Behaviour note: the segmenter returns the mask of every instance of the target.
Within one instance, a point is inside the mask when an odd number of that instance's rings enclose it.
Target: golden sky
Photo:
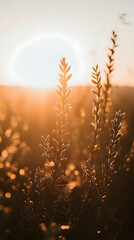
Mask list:
[[[134,9],[134,0],[67,0],[19,0],[0,0],[0,84],[32,86],[46,86],[44,87],[56,86],[58,74],[58,68],[59,58],[66,57],[69,62],[72,66],[72,74],[73,72],[72,84],[90,84],[90,76],[92,67],[98,63],[102,71],[105,65],[107,49],[110,45],[110,37],[113,29],[118,33],[118,41],[119,47],[116,54],[116,69],[113,80],[113,84],[130,85],[134,85],[134,69],[133,65],[134,59],[134,19],[133,15]]]

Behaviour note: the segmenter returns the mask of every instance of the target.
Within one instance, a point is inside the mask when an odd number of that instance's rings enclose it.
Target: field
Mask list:
[[[114,51],[116,47],[116,34],[113,32],[112,42],[113,46],[108,52],[108,61],[106,67],[106,75],[105,84],[101,84],[101,74],[99,70],[98,65],[93,68],[92,77],[92,85],[68,87],[68,81],[71,82],[71,69],[67,63],[65,57],[61,59],[59,67],[59,84],[56,89],[40,89],[17,87],[0,86],[0,240],[12,239],[19,240],[36,239],[40,240],[69,239],[86,239],[95,240],[99,239],[112,240],[130,240],[134,239],[134,206],[133,202],[134,192],[134,124],[134,88],[125,86],[112,86],[112,77],[114,61]]]

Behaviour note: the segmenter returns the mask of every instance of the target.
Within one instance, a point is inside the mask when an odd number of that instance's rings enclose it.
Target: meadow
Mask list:
[[[65,58],[59,59],[59,80],[57,80],[57,89],[40,90],[20,87],[16,87],[0,86],[0,206],[0,240],[12,239],[15,240],[30,240],[85,239],[95,240],[99,239],[110,240],[134,240],[134,206],[133,202],[134,192],[134,129],[133,125],[134,121],[134,88],[125,86],[112,86],[112,79],[114,72],[115,53],[117,45],[117,37],[114,31],[111,38],[111,45],[107,53],[107,61],[105,69],[105,80],[104,85],[102,82],[101,73],[98,65],[93,67],[91,76],[88,77],[92,79],[92,85],[68,87],[68,82],[71,82],[72,77],[71,72],[71,67]]]

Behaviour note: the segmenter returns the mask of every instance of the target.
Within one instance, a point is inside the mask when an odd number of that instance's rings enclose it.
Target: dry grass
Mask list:
[[[23,179],[23,187],[21,181],[17,178],[18,183],[13,183],[17,187],[16,191],[19,199],[17,203],[17,208],[21,203],[21,209],[18,210],[18,216],[17,234],[20,230],[21,236],[15,235],[16,239],[70,239],[88,239],[92,240],[103,239],[117,239],[118,233],[110,233],[110,225],[114,220],[110,220],[110,216],[107,210],[107,202],[109,198],[109,189],[111,189],[115,180],[120,174],[117,165],[120,154],[120,145],[122,122],[125,114],[120,110],[116,111],[112,121],[109,116],[110,105],[111,78],[114,67],[114,53],[117,46],[115,33],[114,31],[111,40],[113,46],[109,50],[106,74],[106,81],[103,86],[101,82],[101,74],[98,65],[93,69],[92,76],[92,82],[94,86],[93,93],[94,97],[93,100],[92,121],[88,129],[89,140],[84,148],[87,152],[88,156],[86,160],[81,158],[76,167],[71,160],[70,146],[69,115],[71,108],[70,99],[71,89],[68,89],[68,82],[73,75],[69,73],[71,68],[67,63],[65,58],[61,58],[59,66],[60,70],[59,79],[59,84],[57,87],[58,100],[54,108],[56,117],[56,128],[46,137],[41,136],[42,142],[40,145],[43,151],[42,157],[42,161],[38,167],[32,172],[28,170],[20,169],[20,166],[15,166]],[[133,146],[129,153],[122,156],[125,162],[126,169],[128,169],[128,165],[133,156]],[[14,163],[13,160],[16,151],[10,160],[12,168],[10,170],[12,176]],[[17,142],[15,137],[13,145],[16,146],[23,144],[21,141]],[[8,165],[9,160],[6,161],[3,154],[5,166]],[[7,180],[6,186],[11,183],[9,178]]]
[[[66,127],[68,120],[68,112],[70,111],[71,107],[68,101],[71,90],[67,90],[67,81],[71,78],[71,74],[67,75],[70,69],[64,58],[61,59],[61,63],[59,66],[62,74],[59,74],[59,81],[61,85],[58,85],[57,92],[59,96],[59,100],[55,106],[56,118],[56,130],[54,130],[52,135],[47,137],[46,140],[43,136],[43,145],[41,145],[44,151],[45,168],[42,170],[38,168],[35,174],[35,182],[38,194],[41,199],[42,191],[44,192],[44,198],[48,197],[46,202],[51,202],[51,213],[52,217],[50,219],[50,209],[47,213],[47,206],[44,199],[44,205],[46,208],[44,223],[47,223],[48,228],[52,220],[62,227],[63,222],[68,226],[72,235],[81,236],[86,234],[86,238],[90,237],[90,239],[97,237],[97,230],[101,217],[103,206],[108,192],[108,188],[112,181],[116,172],[114,166],[114,162],[116,161],[118,152],[118,144],[121,136],[120,132],[122,121],[124,114],[119,111],[115,113],[115,117],[111,122],[109,137],[109,143],[105,142],[103,144],[104,130],[103,126],[106,123],[108,115],[108,108],[111,84],[110,80],[113,69],[113,64],[114,60],[113,56],[116,45],[116,35],[113,31],[113,37],[111,38],[113,45],[108,56],[109,61],[107,65],[106,82],[102,88],[100,72],[97,65],[93,70],[92,77],[92,81],[95,86],[93,92],[95,96],[93,103],[93,122],[91,123],[92,133],[90,136],[89,153],[89,157],[87,161],[81,162],[81,169],[77,172],[80,176],[80,185],[76,183],[77,179],[73,180],[73,184],[71,185],[65,173],[65,161],[67,161],[66,151],[69,146],[66,141],[66,138],[69,134]],[[103,161],[100,161],[101,174],[97,174],[98,168],[97,164],[99,153],[102,153],[101,147],[103,146]],[[75,199],[77,195],[77,202]]]

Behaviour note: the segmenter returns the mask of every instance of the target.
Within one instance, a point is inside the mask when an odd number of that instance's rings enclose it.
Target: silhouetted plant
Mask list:
[[[118,155],[118,151],[117,147],[120,141],[121,134],[120,132],[122,124],[122,121],[125,115],[125,113],[121,113],[120,109],[119,111],[116,112],[115,115],[114,119],[111,121],[110,134],[110,142],[107,148],[107,157],[105,163],[102,163],[102,186],[104,187],[103,191],[103,195],[112,180],[113,177],[116,173],[115,166],[115,162]]]
[[[67,159],[65,155],[67,148],[68,150],[69,145],[67,144],[66,144],[65,140],[69,133],[68,132],[66,129],[66,126],[68,122],[68,114],[71,109],[71,106],[68,101],[68,98],[71,92],[71,89],[68,90],[67,87],[67,83],[70,79],[72,75],[73,74],[68,75],[68,71],[69,72],[71,67],[65,62],[65,58],[62,58],[60,62],[59,67],[62,73],[59,74],[59,79],[60,85],[57,85],[58,89],[57,90],[58,96],[59,94],[60,99],[57,103],[55,107],[56,117],[57,117],[56,126],[56,130],[53,131],[55,135],[55,136],[53,139],[56,151],[55,163],[56,167],[60,169],[63,164]]]
[[[90,138],[89,152],[90,158],[89,156],[90,166],[91,166],[93,162],[94,165],[94,159],[93,161],[94,156],[94,152],[98,149],[99,145],[99,134],[101,130],[100,126],[101,122],[101,104],[102,100],[101,93],[101,87],[102,89],[101,80],[100,71],[98,70],[98,66],[97,64],[96,68],[93,68],[92,77],[92,81],[96,88],[95,90],[92,90],[96,97],[96,98],[93,99],[93,104],[94,102],[93,109],[93,116],[94,120],[91,124],[92,130],[92,136]]]
[[[105,125],[107,120],[108,120],[107,118],[107,114],[109,110],[110,97],[111,87],[111,79],[114,68],[114,60],[115,48],[117,47],[117,43],[116,42],[117,36],[115,32],[113,31],[111,40],[112,42],[112,46],[113,47],[109,48],[108,61],[106,64],[106,66],[107,70],[105,71],[106,79],[106,83],[104,84],[103,91],[103,123],[102,121],[103,126]]]

